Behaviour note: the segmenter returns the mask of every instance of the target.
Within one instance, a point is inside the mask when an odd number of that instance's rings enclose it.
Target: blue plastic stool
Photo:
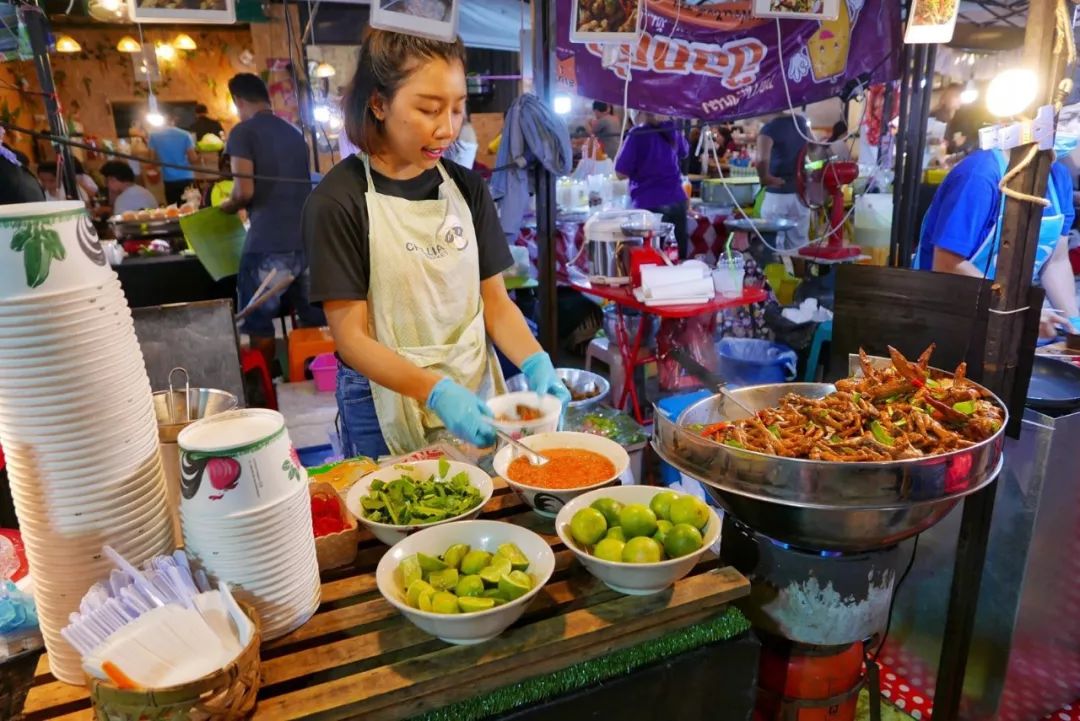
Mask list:
[[[821,348],[824,343],[831,342],[832,337],[833,323],[829,320],[819,324],[813,337],[806,368],[804,375],[804,382],[815,382],[816,378],[820,355]]]

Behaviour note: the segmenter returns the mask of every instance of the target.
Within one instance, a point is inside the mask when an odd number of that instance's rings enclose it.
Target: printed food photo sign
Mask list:
[[[909,13],[909,18],[904,40],[907,44],[941,44],[950,42],[953,36],[959,9],[959,0],[914,0]]]
[[[851,79],[868,76],[871,84],[895,79],[899,74],[900,19],[891,0],[839,0],[833,20],[774,20],[755,17],[751,1],[689,3],[685,0],[645,0],[639,34],[629,43],[573,42],[574,0],[558,0],[557,81],[580,95],[622,105],[626,77],[630,77],[628,106],[684,118],[730,120],[773,113],[788,107],[785,84],[795,106],[835,97]]]
[[[127,0],[129,14],[133,22],[157,23],[168,22],[231,24],[235,22],[235,0]]]

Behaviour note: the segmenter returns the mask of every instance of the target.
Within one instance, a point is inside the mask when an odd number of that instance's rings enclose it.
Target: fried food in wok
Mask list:
[[[784,397],[778,406],[759,411],[753,418],[710,425],[699,429],[704,437],[729,446],[785,457],[836,462],[869,462],[922,458],[969,447],[994,435],[1004,423],[1004,411],[965,378],[966,363],[960,365],[953,376],[933,377],[928,367],[934,345],[929,346],[913,364],[894,348],[889,348],[892,364],[888,369],[875,369],[864,351],[859,350],[863,376],[844,379],[836,383],[837,392],[818,400],[791,394]]]

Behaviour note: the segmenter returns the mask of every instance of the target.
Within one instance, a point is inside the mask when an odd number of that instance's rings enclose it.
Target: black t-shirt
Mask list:
[[[311,283],[309,299],[318,303],[328,300],[366,300],[370,275],[369,223],[365,200],[367,185],[362,158],[354,154],[336,165],[310,194],[303,212],[303,236],[309,262]],[[512,257],[492,199],[484,181],[478,174],[444,159],[443,166],[466,200],[471,213],[477,240],[480,279],[485,280],[512,266]],[[379,193],[415,201],[437,199],[441,176],[436,167],[408,180],[395,180],[381,175],[372,169],[372,178]],[[402,278],[403,288],[410,281]]]

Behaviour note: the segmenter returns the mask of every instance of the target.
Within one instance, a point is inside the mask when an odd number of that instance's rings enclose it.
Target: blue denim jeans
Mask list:
[[[390,454],[382,433],[377,416],[369,379],[340,362],[337,378],[336,397],[338,408],[338,429],[345,458],[361,455],[375,459]]]

